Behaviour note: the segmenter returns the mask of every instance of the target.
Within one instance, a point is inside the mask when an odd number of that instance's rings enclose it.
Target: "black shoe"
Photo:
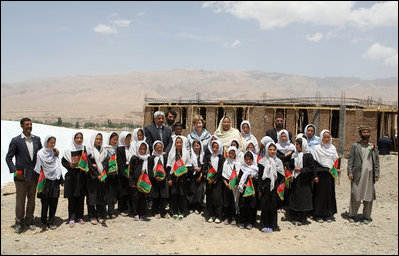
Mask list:
[[[20,224],[16,224],[15,227],[15,232],[19,234],[22,233],[22,226]]]
[[[42,227],[42,232],[45,232],[47,229],[48,228],[47,224],[43,224]]]

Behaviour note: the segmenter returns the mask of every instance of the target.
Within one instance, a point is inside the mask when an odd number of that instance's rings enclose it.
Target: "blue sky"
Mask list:
[[[398,76],[398,2],[392,2],[209,2],[13,2],[1,1],[1,82],[16,82],[34,78],[85,75],[115,74],[133,71],[151,71],[184,69],[261,71],[320,77],[344,76],[372,79]]]

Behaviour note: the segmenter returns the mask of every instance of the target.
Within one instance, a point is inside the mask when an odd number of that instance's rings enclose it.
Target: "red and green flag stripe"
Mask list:
[[[23,171],[21,170],[16,170],[14,173],[14,177],[23,178],[24,178]]]
[[[89,166],[87,153],[84,150],[83,152],[80,159],[78,163],[78,168],[86,172],[90,171],[89,170]]]
[[[252,178],[250,177],[247,182],[243,196],[243,197],[247,197],[255,195],[255,191],[253,183]]]
[[[154,175],[154,177],[159,177],[163,180],[166,176],[166,172],[164,168],[160,159],[159,159],[157,164],[156,167]]]
[[[337,179],[339,171],[340,171],[341,158],[339,157],[338,157],[332,166],[329,170],[329,171],[334,178],[335,179]]]
[[[42,171],[40,172],[38,181],[37,186],[37,193],[41,193],[43,190],[45,186],[46,181],[45,177],[44,170],[40,170]]]
[[[211,165],[211,168],[208,170],[206,180],[207,178],[208,182],[211,182],[214,178],[214,176],[216,172],[215,168]]]
[[[138,190],[144,193],[149,193],[151,191],[152,185],[149,177],[144,171],[140,176],[138,182],[137,181],[137,186]]]
[[[232,190],[236,188],[238,184],[238,177],[236,168],[233,169],[235,170],[233,170],[229,180],[229,188]]]
[[[114,173],[118,170],[116,157],[116,153],[113,155],[112,155],[108,162],[108,174],[113,173]]]
[[[102,182],[107,178],[107,174],[105,170],[104,169],[100,176],[101,182]]]
[[[183,161],[181,157],[180,159],[176,161],[173,167],[173,171],[176,176],[178,177],[186,173],[187,173],[188,170]]]

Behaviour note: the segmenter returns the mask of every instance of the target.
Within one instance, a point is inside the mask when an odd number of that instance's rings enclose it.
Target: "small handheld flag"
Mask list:
[[[252,196],[255,194],[255,190],[253,185],[252,178],[250,177],[247,182],[243,196],[243,197],[247,197]]]
[[[329,171],[334,178],[335,179],[337,179],[338,175],[338,174],[340,171],[341,157],[338,157],[335,161],[334,163],[329,170]]]
[[[106,171],[104,169],[100,176],[101,182],[103,182],[107,177]]]
[[[116,158],[116,154],[115,154],[113,155],[112,155],[108,162],[108,174],[113,173],[114,173],[118,170]]]
[[[140,176],[138,182],[137,181],[137,186],[138,190],[144,193],[149,193],[151,191],[152,185],[149,177],[144,171]]]
[[[166,172],[164,168],[160,159],[159,159],[157,164],[156,167],[154,175],[154,177],[159,177],[163,180],[166,176]]]
[[[181,157],[180,159],[176,161],[173,167],[173,171],[176,176],[178,177],[186,173],[187,173],[188,170],[183,161]]]
[[[375,145],[373,144],[369,147],[369,151],[372,152],[374,151],[375,147]]]
[[[14,172],[14,177],[21,178],[19,179],[23,178],[22,179],[24,178],[23,171],[22,170],[18,170]]]
[[[284,200],[284,194],[286,186],[286,183],[284,182],[280,184],[277,188],[277,192],[281,200]]]
[[[234,166],[234,170],[233,170],[229,180],[229,187],[232,191],[233,190],[238,186],[238,177],[236,168]]]
[[[89,166],[87,153],[84,150],[83,152],[80,159],[78,163],[78,168],[86,172],[90,171],[89,170],[89,167],[87,166]]]
[[[211,164],[211,168],[208,170],[206,180],[207,178],[208,182],[211,182],[214,178],[214,174],[215,176],[216,171],[212,165]]]
[[[42,192],[45,186],[46,181],[45,177],[44,170],[41,170],[38,181],[37,186],[37,192],[38,194]]]

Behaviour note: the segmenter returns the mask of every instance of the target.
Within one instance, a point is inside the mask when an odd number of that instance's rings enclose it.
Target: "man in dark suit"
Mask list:
[[[276,114],[275,121],[275,128],[271,129],[266,132],[266,136],[270,136],[276,144],[278,141],[277,135],[280,130],[284,129],[284,118],[282,113],[281,112],[277,112]],[[293,140],[292,135],[290,131],[288,131],[290,140],[291,141]]]
[[[32,128],[32,121],[28,118],[22,118],[20,123],[23,130],[22,134],[17,136],[12,139],[9,146],[9,150],[6,156],[6,161],[10,171],[10,173],[14,173],[14,181],[16,189],[16,219],[15,230],[18,234],[22,232],[22,227],[25,223],[31,230],[35,230],[35,226],[33,223],[33,217],[35,206],[35,201],[36,187],[38,178],[38,174],[33,171],[36,163],[37,153],[42,147],[40,137],[31,134]],[[26,215],[25,212],[25,201],[27,197]],[[14,164],[12,160],[15,155],[16,163]]]
[[[173,142],[171,136],[172,130],[164,125],[165,115],[162,111],[158,111],[154,113],[154,123],[144,128],[145,138],[146,136],[146,141],[150,148],[151,153],[153,149],[153,143],[157,140],[159,140],[163,142],[164,146],[164,153],[168,154],[170,150]]]
[[[393,141],[388,137],[387,132],[384,132],[384,137],[378,139],[377,141],[377,145],[379,150],[379,154],[382,155],[389,155],[391,150],[393,149]]]

